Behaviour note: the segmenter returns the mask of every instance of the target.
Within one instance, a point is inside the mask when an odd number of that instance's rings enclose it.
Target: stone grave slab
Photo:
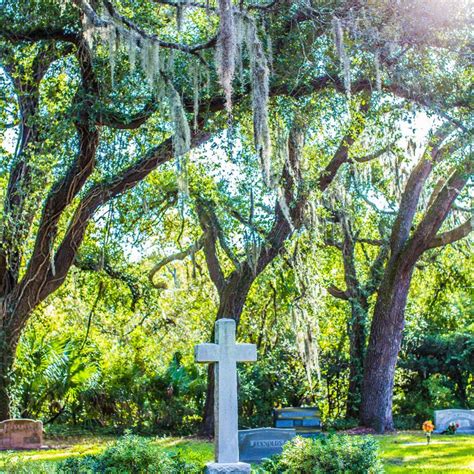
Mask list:
[[[322,427],[321,422],[319,409],[315,407],[291,407],[287,408],[279,409],[274,410],[274,423],[276,428],[295,429],[297,435],[305,437],[314,437],[319,435]]]
[[[448,409],[444,410],[435,410],[435,433],[441,433],[445,431],[452,422],[459,424],[458,433],[470,434],[474,434],[474,410],[462,409]]]
[[[284,444],[296,436],[296,431],[292,429],[264,428],[256,428],[258,429],[239,430],[239,445],[240,461],[248,463],[256,463],[260,462],[264,459],[281,453]]]
[[[0,422],[0,449],[5,450],[28,449],[41,449],[43,442],[43,427],[42,422],[28,419],[13,419]]]

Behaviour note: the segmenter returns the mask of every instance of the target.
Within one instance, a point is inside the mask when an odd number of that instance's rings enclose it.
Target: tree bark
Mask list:
[[[360,409],[363,376],[367,337],[367,328],[369,304],[368,299],[377,289],[380,283],[381,268],[386,260],[387,248],[384,244],[382,232],[380,240],[368,239],[359,239],[358,232],[354,232],[352,223],[349,216],[339,211],[334,211],[334,219],[341,227],[343,237],[342,242],[338,242],[333,239],[326,239],[327,244],[335,247],[341,251],[343,259],[344,277],[347,289],[342,290],[333,286],[329,288],[330,294],[336,298],[349,302],[351,315],[347,323],[347,332],[349,339],[349,384],[346,402],[346,418],[358,418]],[[362,283],[356,268],[356,242],[368,243],[381,246],[377,256],[370,266],[368,280]]]
[[[5,304],[0,313],[0,321],[2,322],[0,326],[0,421],[1,421],[11,418],[11,407],[10,388],[12,384],[12,373],[15,354],[18,338],[19,330],[13,331],[4,325],[7,320],[9,320],[9,315],[5,312]]]
[[[215,377],[214,364],[209,364],[208,366],[207,383],[205,405],[203,415],[203,420],[200,426],[199,433],[200,436],[211,438],[214,433],[214,399]]]
[[[362,387],[362,400],[360,412],[360,420],[363,425],[374,428],[378,432],[382,433],[388,430],[393,430],[392,405],[392,399],[395,369],[400,349],[405,321],[404,316],[407,298],[413,272],[414,264],[402,269],[389,269],[379,291],[374,311],[368,347],[364,365],[364,375]]]
[[[350,301],[351,305],[351,319],[348,325],[348,330],[350,346],[349,383],[346,405],[346,418],[357,418],[359,414],[361,399],[364,363],[367,334],[368,308],[368,301],[362,294],[359,298]]]

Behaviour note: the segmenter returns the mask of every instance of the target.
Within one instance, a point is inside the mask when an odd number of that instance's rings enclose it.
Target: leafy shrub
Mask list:
[[[187,474],[200,473],[200,467],[184,462],[179,455],[171,454],[161,450],[148,439],[133,435],[127,434],[100,454],[65,460],[58,465],[58,472],[62,474],[97,474],[101,473],[120,474]]]
[[[273,474],[316,474],[329,473],[340,474],[344,473],[357,474],[373,474],[383,472],[381,463],[377,455],[378,446],[376,441],[370,436],[365,437],[341,435],[331,435],[326,438],[313,439],[297,437],[284,445],[282,454],[263,463],[261,467],[262,472]]]
[[[22,336],[22,342],[19,346],[15,366],[15,384],[12,395],[14,408],[14,413],[23,417],[50,419],[60,419],[64,414],[66,405],[75,404],[82,394],[96,386],[100,375],[100,367],[98,361],[98,351],[92,343],[83,346],[83,337],[76,334],[48,335],[38,335],[33,331],[29,331]]]
[[[239,369],[239,392],[240,414],[239,422],[242,427],[270,426],[273,422],[273,409],[277,406],[301,406],[304,401],[305,388],[302,382],[305,378],[302,368],[298,363],[298,357],[289,343],[285,343],[270,352],[265,357],[260,359],[254,364],[243,364]]]
[[[330,430],[341,431],[350,429],[358,426],[359,424],[358,420],[354,418],[337,418],[333,419],[326,420],[325,425],[324,423],[325,430]]]

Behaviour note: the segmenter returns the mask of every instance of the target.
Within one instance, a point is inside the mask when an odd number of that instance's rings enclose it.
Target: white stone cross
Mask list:
[[[215,363],[215,398],[214,402],[216,462],[232,464],[239,462],[238,432],[237,374],[236,362],[257,361],[256,345],[252,344],[235,344],[236,322],[232,319],[218,319],[215,324],[215,343],[206,343],[195,346],[195,361],[201,362]]]

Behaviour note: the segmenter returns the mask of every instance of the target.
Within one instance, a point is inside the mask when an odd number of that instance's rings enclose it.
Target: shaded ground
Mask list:
[[[402,432],[402,433],[378,436],[381,454],[387,473],[408,473],[413,474],[422,472],[439,473],[474,473],[474,436],[434,436],[431,445],[427,446],[424,441],[424,435],[420,432]],[[0,473],[9,472],[34,474],[51,472],[55,463],[60,460],[70,457],[96,453],[103,449],[107,443],[115,438],[106,436],[98,437],[88,436],[86,437],[71,437],[64,439],[47,439],[46,443],[53,449],[38,451],[29,451],[12,453],[0,452]],[[201,440],[182,438],[157,438],[156,443],[164,449],[171,451],[180,451],[187,460],[204,464],[213,458],[213,447],[211,443]]]

